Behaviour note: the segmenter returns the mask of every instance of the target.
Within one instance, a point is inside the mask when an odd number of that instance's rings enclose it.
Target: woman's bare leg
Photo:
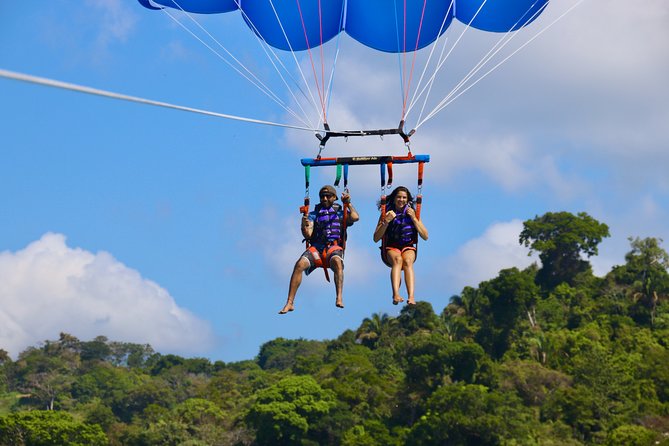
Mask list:
[[[401,280],[401,275],[403,260],[400,252],[393,250],[386,250],[386,255],[389,262],[392,265],[390,274],[392,290],[393,294],[393,304],[396,305],[399,303],[404,301],[404,299],[399,293],[400,284]]]
[[[414,272],[413,265],[416,258],[416,254],[414,250],[407,250],[402,253],[403,264],[402,268],[404,272],[404,276],[408,295],[407,305],[415,305],[414,288]]]

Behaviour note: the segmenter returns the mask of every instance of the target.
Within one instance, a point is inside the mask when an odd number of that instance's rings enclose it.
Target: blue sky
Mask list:
[[[115,340],[152,344],[159,351],[231,361],[254,358],[261,343],[277,337],[331,339],[377,311],[397,315],[401,308],[392,306],[387,269],[381,264],[371,235],[378,215],[374,204],[380,192],[377,167],[352,167],[349,187],[362,220],[351,229],[346,261],[345,310],[334,308],[334,288],[317,273],[303,280],[293,314],[277,315],[285,300],[291,267],[301,252],[298,208],[305,192],[300,157],[314,157],[319,147],[313,134],[124,102],[0,78],[0,347],[13,354],[66,331],[85,340],[101,334]],[[544,33],[420,128],[412,140],[412,152],[431,154],[424,187],[423,219],[430,232],[430,240],[421,244],[417,272],[417,299],[429,301],[438,313],[461,288],[494,277],[501,267],[526,266],[532,261],[517,241],[523,221],[550,211],[586,212],[610,226],[611,233],[592,262],[598,275],[623,262],[629,236],[669,238],[669,131],[669,5],[663,0],[647,0],[642,7],[623,0],[587,0],[551,26],[575,1],[555,2],[504,51],[508,54],[544,28]],[[117,0],[50,2],[27,0],[0,4],[0,69],[186,106],[281,123],[299,124],[162,12],[146,10],[136,3]],[[402,105],[396,57],[373,52],[343,35],[329,115],[331,126],[340,129],[396,127]],[[195,18],[290,104],[291,99],[238,13]],[[465,33],[431,91],[432,104],[439,102],[499,37],[470,29]],[[405,149],[400,139],[370,137],[329,142],[324,155],[404,154]],[[415,187],[415,166],[397,166],[395,183]],[[311,179],[315,185],[334,180],[334,170],[314,169]],[[457,40],[464,27],[455,24],[443,39]],[[311,69],[306,55],[297,55],[307,75]]]

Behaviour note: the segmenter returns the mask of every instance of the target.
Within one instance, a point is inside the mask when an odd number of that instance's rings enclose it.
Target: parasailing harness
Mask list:
[[[349,194],[348,179],[349,165],[380,165],[381,190],[380,205],[382,219],[387,213],[387,202],[386,189],[392,188],[393,176],[393,165],[418,163],[418,183],[416,201],[416,215],[419,219],[422,203],[422,193],[424,164],[430,161],[430,155],[414,155],[409,148],[408,139],[412,132],[406,135],[402,130],[403,121],[398,129],[380,130],[373,131],[329,132],[328,127],[325,136],[320,136],[321,144],[317,158],[302,158],[301,163],[305,169],[305,189],[304,204],[298,210],[305,216],[309,215],[310,199],[310,183],[311,167],[336,166],[336,177],[333,185],[339,189],[343,173],[343,192]],[[386,134],[399,134],[405,141],[408,151],[406,156],[394,156],[390,155],[382,156],[330,157],[321,157],[321,153],[328,139],[332,137],[364,136],[369,135],[383,135]],[[326,279],[329,283],[328,262],[328,256],[332,251],[341,248],[345,253],[346,245],[346,235],[349,212],[349,203],[345,202],[343,206],[343,214],[339,238],[329,244],[320,252],[314,247],[309,239],[304,239],[307,248],[312,254],[315,260],[315,266],[323,268]],[[383,235],[381,249],[381,257],[386,264],[390,266],[385,255],[387,240],[387,234]],[[317,204],[316,211],[320,210]],[[417,243],[417,237],[413,243]],[[336,204],[332,206],[340,206]]]

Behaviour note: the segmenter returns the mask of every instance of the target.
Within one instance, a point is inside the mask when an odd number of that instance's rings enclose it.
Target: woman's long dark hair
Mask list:
[[[394,208],[394,204],[395,198],[398,192],[402,191],[406,192],[408,199],[407,206],[414,207],[414,200],[412,195],[408,188],[404,186],[398,186],[388,195],[386,200],[387,208]],[[380,209],[381,205],[380,199],[377,203],[377,208]]]

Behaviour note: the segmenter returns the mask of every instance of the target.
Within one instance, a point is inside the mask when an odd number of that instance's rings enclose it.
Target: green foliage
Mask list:
[[[304,439],[309,439],[309,427],[330,411],[336,405],[333,391],[325,390],[310,376],[290,376],[271,386],[256,393],[256,401],[251,407],[245,420],[256,430],[256,440],[259,445],[291,445],[298,444]]]
[[[649,446],[655,444],[655,439],[658,435],[650,430],[638,425],[622,425],[612,431],[609,435],[606,442],[606,446]]]
[[[389,317],[388,314],[374,313],[371,318],[365,318],[356,332],[356,340],[369,348],[373,348],[377,346],[381,340],[385,339],[397,325],[397,319]]]
[[[99,446],[107,445],[109,441],[98,425],[90,425],[76,421],[70,414],[58,411],[28,411],[10,414],[0,418],[0,444],[10,446]]]
[[[398,327],[404,335],[410,335],[422,331],[430,331],[434,330],[440,326],[440,320],[434,312],[432,305],[428,302],[424,301],[419,301],[414,305],[408,305],[403,308],[397,320]]]
[[[632,299],[633,303],[630,308],[630,314],[640,323],[652,326],[656,324],[658,309],[669,296],[669,274],[667,270],[669,266],[669,254],[661,246],[662,239],[650,238],[641,239],[629,237],[632,250],[625,255],[626,265],[614,267],[608,277],[612,281],[618,286],[622,285],[627,287],[627,295]]]
[[[479,296],[474,315],[481,321],[481,327],[478,331],[475,338],[493,358],[497,359],[502,357],[510,347],[515,338],[519,338],[519,333],[526,327],[534,322],[527,317],[539,297],[539,290],[534,281],[534,269],[520,271],[516,268],[502,270],[497,278],[481,283],[478,292]]]
[[[602,239],[609,236],[609,230],[607,225],[599,222],[583,211],[575,215],[568,212],[561,212],[555,213],[549,212],[541,216],[524,222],[524,228],[519,237],[520,243],[539,253],[542,267],[537,276],[538,282],[547,288],[551,289],[564,282],[574,285],[578,275],[591,272],[589,262],[581,259],[582,254],[590,257],[598,253],[598,246]]]
[[[356,424],[344,433],[341,443],[342,446],[398,446],[404,444],[403,438],[406,434],[406,429],[396,429],[393,433],[381,422],[373,420],[366,420],[361,424]]]
[[[330,341],[276,339],[263,344],[256,359],[231,363],[157,353],[148,345],[113,342],[102,336],[84,342],[66,333],[21,352],[15,362],[0,349],[0,445],[67,444],[109,444],[113,446],[296,445],[497,445],[514,446],[669,445],[669,306],[668,257],[657,239],[633,239],[624,265],[615,267],[604,279],[594,277],[582,256],[596,255],[598,243],[609,231],[586,214],[557,213],[525,223],[524,242],[541,253],[543,266],[502,269],[498,275],[473,287],[466,287],[437,315],[429,302],[403,307],[397,317],[377,312]]]
[[[394,394],[400,382],[387,376],[383,376],[372,362],[371,352],[365,348],[357,346],[347,351],[341,351],[333,354],[327,367],[323,367],[323,374],[320,379],[324,388],[333,390],[338,400],[344,402],[350,410],[361,418],[382,419],[390,415]]]
[[[427,411],[413,427],[408,435],[407,444],[416,445],[427,445],[446,444],[474,446],[500,445],[510,438],[522,439],[530,437],[530,425],[525,422],[531,419],[531,414],[519,404],[513,396],[491,392],[481,385],[457,384],[444,386],[438,389],[428,400]]]
[[[546,402],[547,398],[557,390],[567,388],[571,385],[572,381],[571,377],[562,373],[547,368],[535,362],[521,361],[514,361],[503,364],[500,368],[500,389],[504,391],[513,392],[519,396],[526,406],[532,406],[541,407]]]
[[[9,413],[13,408],[17,406],[21,397],[21,394],[17,392],[10,392],[8,393],[0,392],[0,416]]]
[[[313,367],[308,364],[315,361],[320,363],[325,353],[325,346],[322,342],[302,340],[287,340],[282,338],[278,338],[262,345],[257,360],[258,365],[264,369],[294,370],[298,368],[305,371],[312,371]]]

